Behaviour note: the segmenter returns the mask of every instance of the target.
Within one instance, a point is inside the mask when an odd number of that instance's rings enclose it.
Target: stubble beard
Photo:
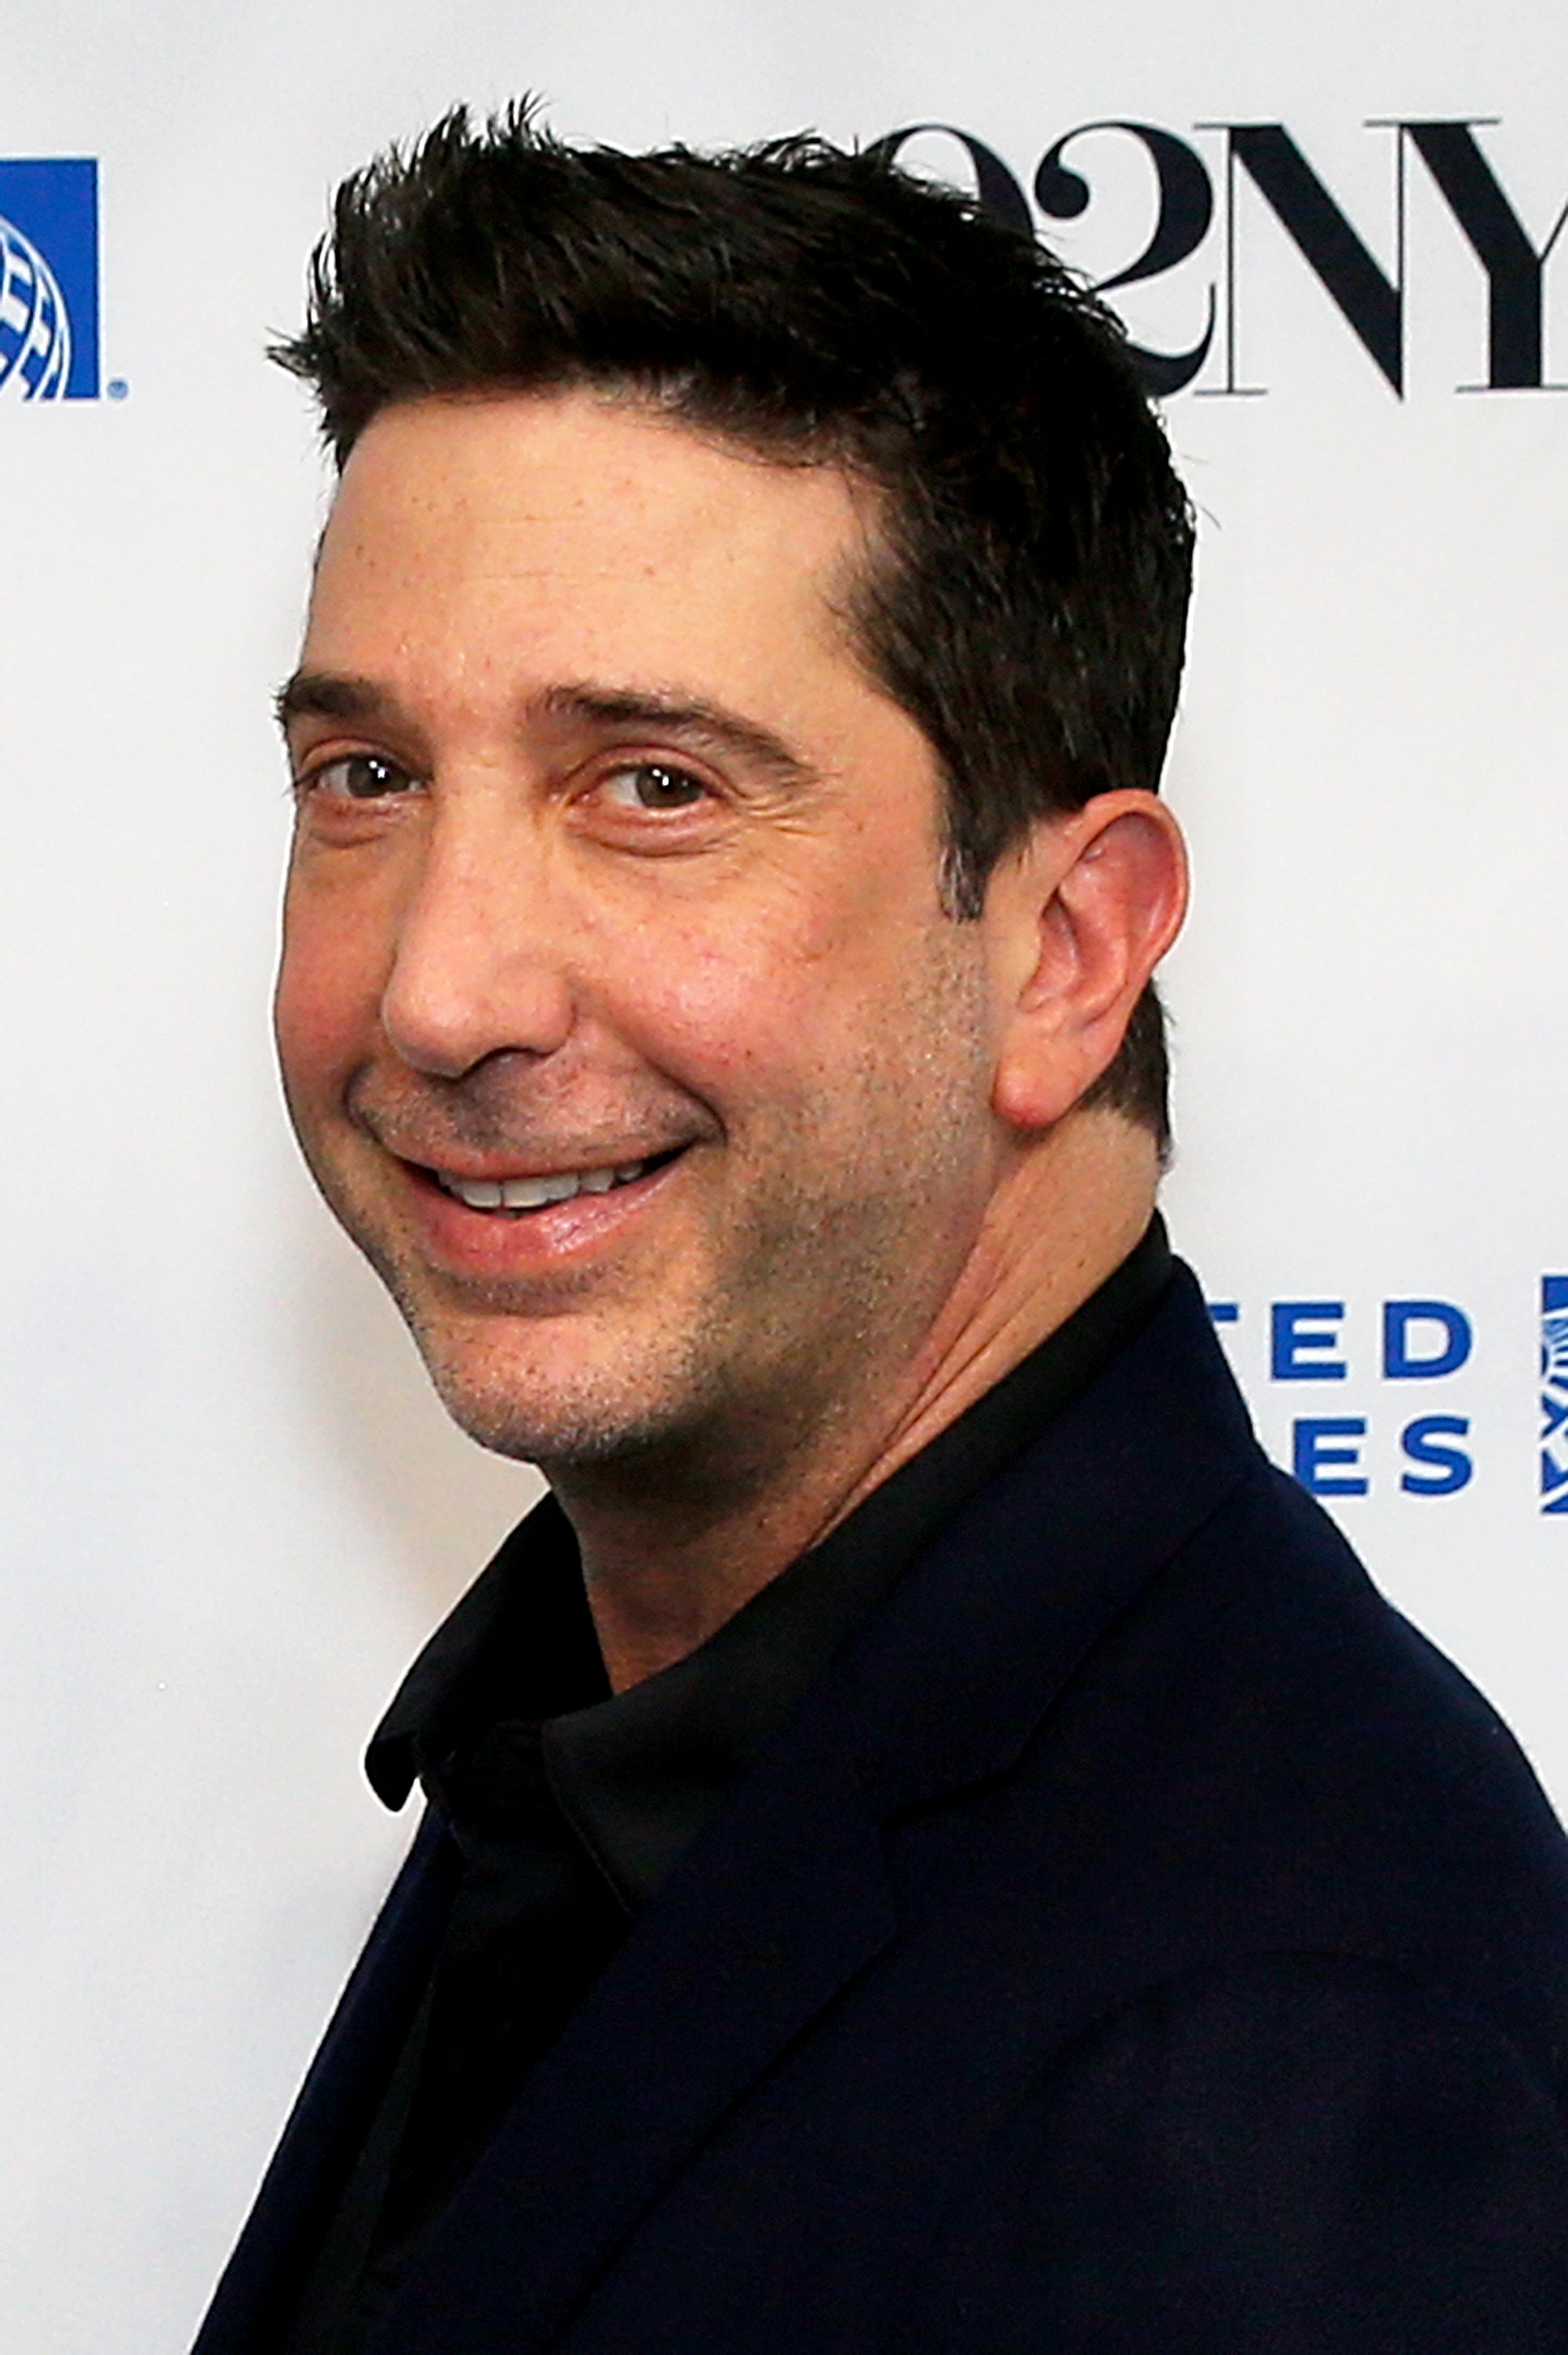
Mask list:
[[[424,1276],[368,1241],[361,1242],[404,1317],[442,1403],[456,1423],[486,1450],[538,1466],[550,1476],[623,1470],[630,1478],[718,1500],[755,1492],[826,1441],[897,1348],[895,1329],[911,1289],[909,1188],[887,1183],[854,1195],[805,1188],[777,1170],[767,1189],[753,1193],[702,1271],[683,1283],[665,1318],[647,1301],[618,1346],[613,1306],[602,1321],[588,1285],[580,1307],[567,1301],[550,1322],[600,1326],[570,1373],[530,1371],[527,1333],[542,1320],[508,1304],[505,1286],[466,1286],[461,1320],[432,1296]]]
[[[893,1056],[874,1039],[844,1081],[859,1106],[849,1126],[814,1117],[809,1100],[777,1114],[749,1152],[761,1174],[730,1208],[662,1318],[645,1295],[620,1348],[614,1338],[615,1310],[600,1277],[556,1278],[561,1310],[543,1321],[537,1303],[522,1311],[505,1284],[465,1283],[449,1305],[413,1256],[382,1235],[317,1163],[314,1171],[331,1207],[374,1266],[402,1313],[447,1412],[482,1447],[555,1474],[624,1472],[632,1481],[734,1500],[764,1488],[852,1423],[925,1336],[962,1262],[931,1205],[961,1202],[989,1092],[979,986],[958,925],[944,932],[925,973],[921,1031]],[[577,1370],[529,1374],[526,1333],[544,1321],[600,1322],[596,1293],[609,1311]],[[731,1151],[721,1127],[719,1140],[694,1149]]]

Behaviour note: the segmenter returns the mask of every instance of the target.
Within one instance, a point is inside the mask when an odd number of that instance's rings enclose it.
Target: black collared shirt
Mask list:
[[[840,1643],[969,1498],[1081,1391],[1155,1310],[1173,1267],[1158,1217],[1129,1257],[1058,1330],[684,1660],[612,1697],[592,1626],[570,1523],[549,1496],[522,1523],[416,1661],[369,1747],[366,1773],[385,1803],[399,1807],[418,1778],[463,1859],[451,1909],[422,2004],[308,2276],[281,2355],[353,2355],[368,2341],[413,2243],[457,2188],[526,2077],[620,1944],[629,1923],[790,1715]]]

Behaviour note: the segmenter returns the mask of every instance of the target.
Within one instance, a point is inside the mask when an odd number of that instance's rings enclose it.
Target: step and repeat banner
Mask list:
[[[1555,1053],[1568,754],[1568,24],[1532,5],[1112,0],[1089,14],[1011,0],[866,0],[853,11],[765,0],[479,0],[455,13],[406,0],[10,2],[0,56],[0,741],[4,746],[4,1525],[5,1948],[0,2068],[0,2341],[14,2355],[140,2355],[185,2346],[339,1982],[408,1833],[369,1797],[357,1753],[410,1652],[533,1494],[532,1475],[483,1456],[443,1423],[393,1315],[314,1202],[283,1130],[266,1012],[287,814],[268,697],[291,666],[326,484],[302,395],[262,355],[299,318],[304,259],[340,175],[461,99],[482,109],[531,89],[563,134],[625,145],[728,144],[815,125],[976,189],[1106,288],[1144,357],[1201,518],[1200,583],[1188,689],[1167,785],[1194,846],[1195,910],[1170,968],[1179,1153],[1166,1200],[1272,1453],[1337,1515],[1392,1597],[1489,1691],[1568,1805],[1568,1101]]]

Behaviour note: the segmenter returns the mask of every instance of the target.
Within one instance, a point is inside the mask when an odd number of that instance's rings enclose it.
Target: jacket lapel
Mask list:
[[[651,2201],[769,2062],[895,1934],[878,1830],[842,1761],[817,1759],[817,1773],[754,1779],[747,1804],[715,1821],[641,1917],[629,1942],[530,2079],[516,2106],[412,2265],[397,2304],[374,2341],[375,2355],[517,2355],[549,2344]]]
[[[838,1739],[854,1746],[870,1802],[878,1817],[1009,1770],[1087,1653],[1245,1479],[1270,1475],[1192,1273],[1180,1263],[1167,1301],[1105,1372],[946,1529],[822,1683]]]

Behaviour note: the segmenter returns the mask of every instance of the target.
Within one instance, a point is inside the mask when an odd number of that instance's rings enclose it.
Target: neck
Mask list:
[[[780,1450],[781,1418],[768,1414],[766,1461],[746,1446],[744,1432],[713,1433],[658,1465],[560,1468],[550,1478],[577,1535],[594,1622],[613,1690],[620,1691],[687,1655],[1060,1327],[1133,1250],[1152,1214],[1158,1165],[1151,1139],[1110,1112],[1076,1113],[1022,1151],[994,1193],[959,1278],[933,1323],[915,1337],[889,1336],[883,1363],[867,1363],[861,1391],[836,1398]]]

